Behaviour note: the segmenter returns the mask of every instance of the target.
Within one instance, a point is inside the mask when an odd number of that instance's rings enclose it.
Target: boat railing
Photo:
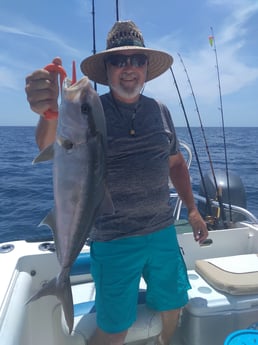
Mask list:
[[[175,220],[180,220],[182,213],[182,205],[183,207],[182,201],[179,196],[174,190],[173,185],[169,178],[170,197],[171,203],[174,207],[173,214]],[[258,224],[258,219],[249,211],[242,207],[235,205],[230,205],[226,203],[223,203],[223,207],[227,210],[231,210],[233,212],[244,216],[245,220],[253,224]],[[182,147],[188,170],[190,168],[192,161],[192,152],[190,146],[184,141],[180,140],[179,144],[181,149]],[[206,204],[207,201],[206,198],[198,194],[194,193],[194,197],[198,202]],[[217,207],[221,207],[217,201],[211,199],[210,201],[212,206]]]
[[[242,207],[235,205],[230,205],[226,203],[223,203],[223,207],[227,210],[231,210],[230,209],[234,212],[243,215],[246,219],[246,220],[252,223],[258,224],[258,219],[249,211]],[[206,203],[206,199],[203,197],[199,195],[194,195],[194,196],[197,200],[201,202]],[[219,207],[219,203],[218,202],[214,200],[210,200],[211,204],[216,207]]]
[[[254,224],[258,224],[258,220],[254,214],[244,208],[241,207],[236,205],[230,205],[226,203],[223,203],[223,207],[227,210],[231,209],[234,212],[243,215],[247,221]],[[205,197],[199,195],[194,193],[194,198],[198,201],[202,203],[206,203],[207,202]],[[170,194],[170,198],[174,199],[174,198],[178,199],[179,197],[177,193],[171,192]],[[210,200],[211,204],[216,207],[220,207],[220,206],[218,202],[214,200]],[[179,213],[177,210],[177,213],[175,215],[175,219],[178,220],[180,219],[181,213],[181,208]]]

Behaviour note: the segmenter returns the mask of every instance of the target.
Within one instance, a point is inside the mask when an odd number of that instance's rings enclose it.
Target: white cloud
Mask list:
[[[250,2],[246,1],[239,1],[239,5],[235,4],[232,8],[232,11],[229,16],[227,21],[226,21],[221,29],[220,35],[221,37],[220,44],[226,44],[233,41],[239,40],[244,38],[248,33],[247,29],[245,25],[252,16],[258,13],[258,2]]]
[[[228,95],[239,91],[254,82],[258,80],[258,67],[249,66],[245,61],[242,52],[245,46],[248,33],[247,24],[250,17],[258,12],[258,2],[242,1],[213,0],[212,3],[217,5],[230,6],[230,14],[217,30],[216,36],[217,53],[222,95]],[[180,51],[188,72],[195,94],[202,103],[210,104],[216,100],[218,96],[218,83],[215,54],[214,56],[214,49],[210,49],[206,41],[204,45],[199,50],[194,49],[186,52]],[[163,37],[158,43],[151,45],[157,48],[170,52],[174,57],[174,64],[173,66],[182,97],[186,98],[191,95],[190,87],[187,81],[187,77],[176,53],[181,45],[182,37],[173,35]],[[176,93],[171,92],[172,78],[167,74],[151,82],[145,89],[149,92],[155,91],[156,97],[166,99],[171,101],[171,96]]]
[[[30,33],[24,31],[19,28],[18,28],[4,25],[0,25],[0,32],[5,33],[13,34],[18,35],[26,36],[31,37],[38,37],[36,38],[40,37],[40,36]]]
[[[48,30],[42,27],[38,26],[33,23],[24,20],[18,19],[16,25],[0,25],[0,33],[8,34],[16,36],[24,36],[43,40],[48,41],[58,46],[63,50],[73,56],[80,56],[80,52],[74,48],[61,37],[54,32]],[[40,45],[37,40],[37,45],[40,46]]]
[[[17,81],[17,77],[15,73],[12,70],[5,67],[0,67],[0,89],[2,88],[6,89],[19,90],[19,86]]]

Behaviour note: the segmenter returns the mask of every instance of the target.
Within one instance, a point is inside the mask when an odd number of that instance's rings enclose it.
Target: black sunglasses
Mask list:
[[[131,66],[136,67],[141,67],[145,65],[147,61],[147,56],[143,54],[124,55],[120,54],[117,54],[113,55],[108,55],[105,60],[105,63],[109,63],[113,66],[120,68],[122,68],[126,66],[129,60]]]

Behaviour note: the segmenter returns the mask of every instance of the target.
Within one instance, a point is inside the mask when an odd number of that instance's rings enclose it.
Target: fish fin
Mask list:
[[[69,275],[69,270],[68,275],[65,279],[64,275],[60,274],[59,277],[56,277],[43,286],[43,287],[28,300],[25,305],[28,305],[30,302],[35,301],[40,298],[45,296],[52,295],[56,296],[59,300],[61,302],[65,318],[69,332],[70,333],[72,332],[74,321],[74,313],[73,300]],[[60,279],[61,276],[64,279]]]
[[[44,219],[40,222],[39,226],[46,225],[54,232],[55,232],[56,226],[56,221],[55,214],[53,210],[51,210]]]
[[[56,277],[44,285],[43,286],[40,290],[31,297],[25,304],[26,305],[33,301],[35,301],[40,298],[44,296],[52,295],[56,295],[56,291],[57,279]]]
[[[59,244],[57,233],[56,218],[54,209],[52,209],[47,215],[40,223],[38,226],[46,225],[47,226],[51,229],[53,235],[57,257],[60,263],[60,257],[61,249],[58,244]]]
[[[54,146],[55,145],[51,144],[44,149],[36,156],[32,162],[32,164],[33,164],[45,161],[52,160],[54,156]]]

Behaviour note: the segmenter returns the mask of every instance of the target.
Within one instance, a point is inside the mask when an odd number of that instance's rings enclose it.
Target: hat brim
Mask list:
[[[165,52],[160,51],[143,47],[129,46],[118,47],[109,49],[98,53],[87,58],[82,61],[80,66],[82,73],[86,75],[91,80],[104,85],[108,85],[106,70],[104,60],[106,56],[116,53],[131,51],[138,53],[145,54],[148,58],[148,65],[146,81],[149,81],[157,77],[163,73],[172,65],[173,61],[172,56]]]

